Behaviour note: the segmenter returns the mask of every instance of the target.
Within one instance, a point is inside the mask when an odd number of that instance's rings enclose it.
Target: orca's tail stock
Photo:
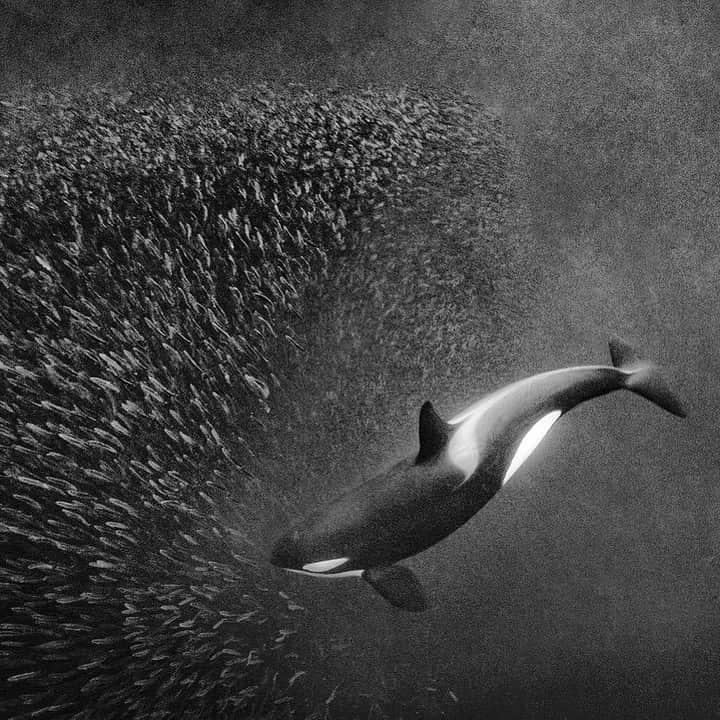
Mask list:
[[[680,401],[675,395],[666,382],[657,366],[644,358],[632,347],[621,339],[615,337],[610,339],[609,344],[612,362],[615,367],[627,374],[625,387],[633,392],[647,399],[673,414],[680,417],[686,417],[686,413]]]

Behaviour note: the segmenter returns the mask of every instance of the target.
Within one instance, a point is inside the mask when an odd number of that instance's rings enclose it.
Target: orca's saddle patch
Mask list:
[[[372,568],[365,571],[362,576],[371,586],[393,606],[415,612],[419,612],[427,609],[427,603],[425,594],[421,585],[415,576],[408,568],[397,565]]]

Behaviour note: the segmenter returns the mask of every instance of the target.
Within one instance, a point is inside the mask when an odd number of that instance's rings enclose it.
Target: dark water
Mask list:
[[[314,617],[306,629],[321,639],[327,675],[352,694],[368,688],[413,704],[412,695],[430,717],[433,698],[453,692],[459,701],[443,708],[462,717],[705,717],[718,715],[718,543],[720,536],[716,420],[718,405],[718,247],[717,178],[720,162],[717,140],[717,17],[700,3],[604,3],[425,3],[345,14],[329,3],[296,12],[291,20],[297,43],[279,44],[287,59],[303,56],[299,46],[319,32],[304,23],[316,13],[329,18],[325,47],[294,72],[305,80],[445,83],[471,90],[496,107],[517,134],[524,171],[521,193],[531,216],[529,241],[544,278],[514,331],[517,345],[504,368],[508,377],[569,364],[604,360],[608,333],[617,332],[635,341],[664,366],[689,407],[689,418],[683,423],[638,398],[619,393],[584,406],[562,421],[501,496],[452,537],[411,562],[433,598],[433,608],[422,616],[403,616],[382,605],[362,586],[301,588],[313,602]],[[363,462],[351,431],[347,435],[349,466]],[[476,369],[458,367],[470,388],[483,386]],[[317,459],[319,474],[327,478],[333,471]],[[369,455],[380,464],[383,452],[374,446]],[[322,456],[323,440],[319,438],[313,450]]]
[[[624,392],[584,405],[562,421],[499,497],[454,536],[410,562],[432,598],[432,609],[421,615],[400,614],[385,605],[363,584],[350,581],[332,586],[293,578],[287,583],[309,606],[305,635],[316,638],[311,700],[320,704],[339,685],[337,700],[327,706],[343,717],[381,697],[384,709],[398,716],[449,714],[459,717],[714,717],[720,715],[718,629],[720,625],[720,452],[717,441],[720,256],[718,97],[720,18],[710,2],[498,2],[428,1],[411,3],[285,3],[265,6],[261,33],[234,26],[222,39],[225,64],[247,79],[277,78],[329,85],[372,82],[451,86],[469,90],[500,113],[516,135],[520,161],[520,195],[530,217],[528,244],[541,281],[524,300],[510,349],[493,348],[500,368],[487,373],[459,365],[448,372],[468,388],[468,402],[490,381],[576,363],[604,361],[610,332],[626,336],[665,366],[689,412],[683,422]],[[387,407],[413,405],[388,373],[384,402],[356,417],[354,396],[339,398],[346,420],[324,435],[288,425],[288,445],[303,449],[287,504],[299,504],[365,475],[413,448],[413,421],[383,430]],[[311,417],[325,368],[320,356],[303,367],[310,377],[299,379],[288,390]],[[281,449],[265,471],[287,474]],[[156,58],[176,67],[179,59],[160,50]],[[450,398],[434,397],[445,412],[455,409]],[[283,529],[280,514],[267,532]],[[204,41],[199,29],[191,42]]]

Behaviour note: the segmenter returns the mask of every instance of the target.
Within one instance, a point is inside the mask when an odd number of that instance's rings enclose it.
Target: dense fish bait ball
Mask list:
[[[48,95],[4,106],[23,131],[0,133],[0,333],[0,639],[0,714],[4,717],[144,718],[233,717],[282,705],[304,674],[296,668],[283,680],[273,670],[283,659],[299,606],[273,586],[236,503],[248,474],[248,437],[265,411],[276,383],[266,355],[277,343],[294,341],[288,325],[308,286],[320,284],[330,261],[363,241],[363,222],[382,201],[401,202],[403,187],[420,180],[427,151],[485,128],[469,100],[435,98],[409,92],[316,95],[299,89],[281,96],[266,88],[239,89],[224,79],[198,91],[170,84],[133,94]],[[480,141],[493,151],[492,133],[484,131]]]

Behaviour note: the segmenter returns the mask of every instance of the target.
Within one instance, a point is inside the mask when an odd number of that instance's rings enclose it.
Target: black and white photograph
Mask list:
[[[708,0],[0,0],[0,720],[684,720],[720,718],[720,68],[720,5]]]

